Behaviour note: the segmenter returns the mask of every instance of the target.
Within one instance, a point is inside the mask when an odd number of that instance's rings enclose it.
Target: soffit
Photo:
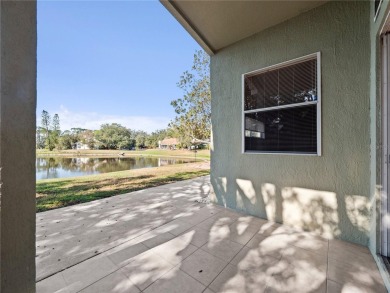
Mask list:
[[[236,42],[298,15],[323,4],[328,1],[225,1],[209,1],[161,0],[161,2],[210,55],[211,54]]]

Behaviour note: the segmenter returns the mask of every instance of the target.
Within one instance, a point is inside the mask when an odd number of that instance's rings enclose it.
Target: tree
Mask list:
[[[84,129],[83,131],[79,132],[78,136],[79,140],[80,141],[84,144],[87,144],[90,149],[94,149],[96,147],[95,136],[94,138],[94,133],[92,130]]]
[[[57,148],[62,150],[63,149],[72,149],[75,142],[74,141],[74,137],[70,133],[69,131],[65,131],[59,138],[58,141]]]
[[[60,125],[60,119],[58,114],[53,115],[53,120],[51,120],[51,117],[48,111],[43,110],[41,116],[41,127],[37,127],[37,148],[43,147],[49,149],[51,152],[55,147],[59,148],[59,139],[61,134]]]
[[[130,130],[125,127],[121,125],[116,123],[110,124],[103,124],[99,130],[95,132],[95,138],[101,143],[100,147],[103,149],[131,149],[134,145],[134,140],[132,136],[131,130]]]
[[[135,144],[137,148],[145,148],[146,146],[146,141],[148,134],[144,131],[136,131],[135,134]]]
[[[61,133],[60,126],[60,121],[58,113],[57,115],[56,113],[53,117],[51,128],[50,139],[51,143],[55,146],[58,146],[58,141]]]
[[[58,113],[57,115],[56,113],[53,117],[52,127],[52,131],[56,133],[59,136],[61,132],[60,127],[60,121]]]
[[[89,129],[79,128],[71,128],[70,130],[72,134],[77,135],[78,135],[83,132],[88,130]]]
[[[165,138],[169,136],[168,133],[169,132],[165,129],[161,130],[158,130],[154,132],[147,136],[145,143],[147,148],[154,148],[158,147],[159,143],[159,141],[161,141]]]
[[[52,140],[51,133],[51,119],[50,115],[47,111],[43,110],[41,116],[41,131],[43,134],[44,138],[44,142],[45,148],[49,149],[51,151],[55,148],[54,144]]]
[[[192,140],[205,140],[210,138],[211,130],[211,102],[210,79],[210,73],[209,68],[210,62],[210,58],[203,50],[195,51],[193,65],[190,71],[185,71],[181,77],[177,85],[184,91],[183,97],[172,101],[171,104],[174,108],[177,115],[170,125],[177,134],[181,142],[188,146],[191,145]]]
[[[44,149],[45,147],[45,138],[44,131],[41,126],[40,128],[39,125],[36,130],[36,148],[39,149]]]

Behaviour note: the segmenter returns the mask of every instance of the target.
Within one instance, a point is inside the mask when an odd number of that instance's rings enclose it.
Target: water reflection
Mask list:
[[[80,176],[111,172],[135,169],[156,167],[168,165],[192,162],[192,159],[172,158],[146,157],[100,158],[80,157],[50,157],[38,158],[36,160],[36,180],[42,179],[59,178]]]

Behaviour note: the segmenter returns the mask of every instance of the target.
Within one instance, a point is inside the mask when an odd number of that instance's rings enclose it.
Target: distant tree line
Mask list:
[[[36,138],[36,147],[39,149],[58,150],[75,149],[77,144],[81,144],[85,145],[90,149],[105,149],[114,150],[129,149],[154,148],[158,147],[160,141],[167,137],[175,137],[175,131],[171,129],[158,130],[151,133],[139,130],[133,130],[116,123],[101,125],[100,130],[92,130],[81,128],[72,128],[68,130],[61,131],[60,126],[60,118],[58,114],[55,114],[52,120],[50,115],[47,111],[43,110],[41,116],[41,125],[37,127]]]

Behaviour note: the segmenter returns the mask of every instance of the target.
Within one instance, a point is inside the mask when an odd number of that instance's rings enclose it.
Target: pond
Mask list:
[[[175,164],[179,164],[193,162],[194,160],[182,158],[145,157],[139,156],[132,157],[111,157],[107,158],[85,157],[38,157],[36,160],[36,180],[44,179],[61,178],[89,175],[112,172],[136,169],[156,167]]]

